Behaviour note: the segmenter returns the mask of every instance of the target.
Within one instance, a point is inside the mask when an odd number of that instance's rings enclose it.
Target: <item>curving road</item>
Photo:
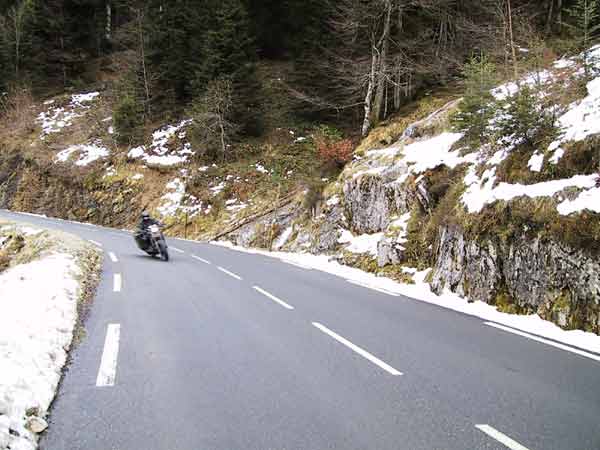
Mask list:
[[[392,449],[423,450],[511,449],[516,450],[600,450],[600,356],[587,353],[579,354],[484,324],[482,320],[413,300],[368,289],[328,274],[291,265],[268,257],[248,254],[206,244],[170,239],[172,262],[164,263],[140,254],[128,232],[0,211],[0,217],[68,231],[96,243],[105,253],[103,278],[86,325],[86,337],[74,352],[51,414],[49,430],[40,442],[41,450],[260,450]]]

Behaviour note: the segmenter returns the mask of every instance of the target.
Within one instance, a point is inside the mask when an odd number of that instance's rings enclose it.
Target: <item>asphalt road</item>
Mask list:
[[[149,257],[138,251],[129,232],[0,211],[0,218],[13,219],[69,232],[95,242],[105,253],[102,281],[86,325],[86,337],[75,350],[50,416],[50,427],[40,441],[40,450],[297,450],[356,449],[456,450],[479,449],[546,450],[600,450],[600,361],[486,325],[482,320],[404,297],[395,297],[347,282],[330,274],[291,265],[278,260],[201,243],[169,239],[172,259],[168,264]]]

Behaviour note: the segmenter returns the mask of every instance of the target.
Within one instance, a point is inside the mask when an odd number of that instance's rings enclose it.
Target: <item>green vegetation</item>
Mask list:
[[[484,142],[490,136],[489,123],[496,113],[498,106],[490,91],[497,83],[498,79],[496,65],[483,55],[477,58],[471,58],[463,68],[463,74],[465,86],[465,93],[457,111],[453,116],[451,120],[454,129],[465,134],[468,140],[476,139],[480,142]]]
[[[131,145],[139,139],[143,124],[143,115],[138,102],[130,95],[126,95],[122,98],[121,98],[115,107],[113,116],[117,142],[124,145]]]

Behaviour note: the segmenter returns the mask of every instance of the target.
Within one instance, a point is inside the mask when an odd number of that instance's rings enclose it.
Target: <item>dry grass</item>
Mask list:
[[[6,134],[29,134],[34,130],[35,126],[36,109],[34,99],[30,89],[28,87],[16,86],[12,86],[3,97],[0,97],[0,125]]]

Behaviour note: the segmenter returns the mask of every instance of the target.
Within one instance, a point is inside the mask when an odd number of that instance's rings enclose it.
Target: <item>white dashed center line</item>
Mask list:
[[[323,332],[349,348],[374,364],[378,366],[392,375],[396,376],[403,375],[403,373],[395,369],[360,347],[352,343],[346,339],[319,323],[313,322],[312,324],[317,328]]]
[[[97,377],[96,386],[103,387],[114,386],[115,382],[119,348],[120,332],[120,324],[109,324],[107,330],[102,357]]]
[[[118,262],[118,259],[114,252],[109,252],[109,256],[112,262]]]
[[[223,268],[219,266],[217,269],[226,274],[238,280],[242,280],[242,278],[238,275]]]
[[[93,244],[97,246],[102,247],[102,244],[98,242],[93,240],[89,240],[89,242],[91,242]]]
[[[527,448],[492,427],[488,425],[484,424],[475,425],[477,429],[478,429],[492,438],[501,443],[508,448],[512,450],[528,450]]]
[[[170,246],[169,248],[176,252],[181,253],[185,253],[184,251],[178,248]]]
[[[273,301],[277,303],[285,308],[289,310],[293,310],[295,308],[294,307],[283,301],[266,291],[257,286],[254,286],[253,289],[254,289]]]
[[[206,264],[211,264],[211,262],[207,260],[202,258],[195,255],[191,255],[191,257]]]
[[[113,283],[113,291],[116,292],[121,292],[122,286],[122,275],[120,274],[114,274]]]
[[[489,322],[485,322],[485,325],[487,325],[507,332],[521,336],[537,342],[543,343],[550,346],[557,348],[600,362],[600,356],[596,355],[574,348],[555,342],[542,338],[517,330],[501,325],[495,323]]]

